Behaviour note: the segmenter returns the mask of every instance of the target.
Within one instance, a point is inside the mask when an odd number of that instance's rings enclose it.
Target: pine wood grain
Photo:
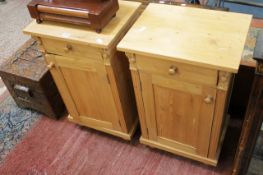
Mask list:
[[[233,72],[237,72],[240,62],[246,38],[252,17],[251,15],[242,14],[227,12],[193,8],[166,5],[162,4],[149,4],[145,10],[124,38],[118,45],[118,49],[122,51],[134,53],[152,57],[156,57],[169,60],[174,61],[211,68]]]
[[[102,61],[100,49],[95,47],[92,47],[74,43],[67,41],[61,41],[52,39],[42,38],[41,40],[44,47],[47,53],[51,53],[60,55],[77,59],[77,60],[84,59],[96,59]]]
[[[205,69],[201,67],[188,65],[189,64],[184,64],[173,61],[164,60],[160,59],[153,59],[150,57],[142,56],[138,56],[137,63],[136,63],[139,70],[147,71],[148,72],[161,75],[166,77],[170,79],[175,79],[175,80],[192,82],[202,84],[210,85],[215,87],[217,83],[218,75],[217,71],[213,69]],[[174,74],[169,74],[169,70],[172,66],[176,69]]]
[[[135,65],[132,64],[134,63],[130,63],[130,68],[132,79],[133,86],[135,95],[137,108],[139,117],[141,132],[141,133],[144,138],[148,138],[149,136],[148,132],[149,132],[146,124],[145,111],[145,109],[143,103],[142,94],[141,90],[142,90],[139,73]],[[131,57],[130,57],[129,60],[136,59]]]

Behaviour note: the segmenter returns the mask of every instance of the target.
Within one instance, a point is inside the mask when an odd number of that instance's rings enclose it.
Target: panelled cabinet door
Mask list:
[[[209,147],[210,136],[216,95],[216,89],[197,84],[171,79],[167,77],[144,72],[140,70],[140,75],[142,90],[143,101],[145,106],[146,122],[150,139],[177,149],[186,152],[203,156],[207,156]]]
[[[106,128],[110,129],[121,130],[118,119],[118,113],[115,105],[105,67],[102,61],[98,60],[72,58],[50,54],[46,54],[46,59],[49,65],[55,64],[51,70],[51,72],[56,82],[62,96],[63,97],[70,114],[73,118],[78,120],[80,123],[83,122],[89,124],[93,126]]]

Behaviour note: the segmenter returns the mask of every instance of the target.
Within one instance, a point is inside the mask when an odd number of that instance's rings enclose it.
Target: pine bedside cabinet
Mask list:
[[[34,21],[24,29],[24,33],[29,34],[38,39],[40,44],[40,48],[45,54],[45,59],[69,113],[68,119],[73,122],[120,137],[129,141],[136,128],[138,121],[135,99],[129,69],[129,62],[125,59],[120,59],[126,55],[116,51],[116,45],[125,34],[137,18],[137,11],[142,3],[134,2],[119,1],[120,7],[116,15],[100,34],[87,27],[53,22],[45,22],[38,24]]]
[[[250,15],[210,10],[150,3],[142,14],[117,46],[117,49],[125,52],[129,60],[133,83],[135,91],[140,123],[142,132],[141,143],[164,150],[202,162],[208,164],[216,166],[221,148],[221,144],[224,136],[227,121],[226,112],[231,91],[233,76],[238,70],[244,45],[252,17]]]

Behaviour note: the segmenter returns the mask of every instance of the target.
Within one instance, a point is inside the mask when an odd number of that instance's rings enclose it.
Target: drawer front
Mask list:
[[[183,81],[187,81],[195,83],[199,83],[211,86],[216,86],[217,84],[217,77],[218,75],[217,70],[209,69],[185,64],[172,61],[158,59],[149,57],[141,56],[137,56],[136,62],[137,66],[140,71],[150,72],[151,73],[161,75],[167,77],[165,78],[178,79]]]
[[[85,58],[91,59],[95,59],[102,60],[102,58],[100,50],[97,48],[92,47],[84,45],[72,43],[64,41],[54,40],[50,39],[42,38],[42,43],[45,49],[48,53],[51,53],[59,55],[64,56],[81,59],[87,59]]]

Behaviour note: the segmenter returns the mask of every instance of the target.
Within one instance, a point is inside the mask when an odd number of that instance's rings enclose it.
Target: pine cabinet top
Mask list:
[[[161,58],[206,67],[236,73],[238,70],[242,53],[252,18],[251,15],[229,12],[211,10],[187,7],[176,6],[161,4],[155,4],[153,3],[148,5],[148,6],[129,31],[117,46],[118,50],[148,56]]]

